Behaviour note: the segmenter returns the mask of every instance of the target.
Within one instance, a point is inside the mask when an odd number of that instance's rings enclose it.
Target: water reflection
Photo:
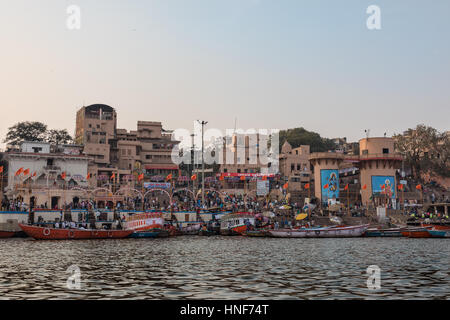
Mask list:
[[[0,241],[0,299],[218,299],[450,299],[449,256],[448,239],[289,239],[226,237],[194,237],[163,239],[145,239],[45,242],[28,239],[6,239]],[[366,268],[370,265],[378,265],[381,269],[381,290],[368,291]],[[66,271],[68,267],[75,264],[81,269],[82,290],[68,290],[66,284],[69,275]]]

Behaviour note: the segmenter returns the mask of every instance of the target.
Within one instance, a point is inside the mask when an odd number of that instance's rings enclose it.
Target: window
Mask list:
[[[295,165],[293,164],[291,164],[291,171],[294,171],[295,169]]]
[[[32,147],[34,153],[38,153],[42,151],[42,148],[40,147]]]
[[[369,150],[366,149],[362,150],[362,155],[368,155],[368,151]]]
[[[237,173],[241,173],[241,169],[237,169]]]
[[[301,169],[301,168],[300,164],[297,164],[297,170],[300,171]]]
[[[389,148],[383,148],[383,154],[389,154]]]
[[[47,166],[53,166],[53,159],[47,159]]]

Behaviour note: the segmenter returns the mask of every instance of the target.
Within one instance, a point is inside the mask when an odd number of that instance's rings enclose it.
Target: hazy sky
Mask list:
[[[135,129],[137,120],[162,121],[166,129],[186,128],[191,129],[196,118],[209,121],[208,127],[233,128],[235,116],[239,128],[289,128],[301,126],[330,138],[339,136],[354,140],[364,137],[364,129],[370,128],[372,136],[390,135],[421,123],[433,126],[440,130],[450,130],[450,0],[419,1],[309,0],[86,0],[0,0],[0,136],[3,141],[7,128],[21,120],[43,121],[51,128],[67,128],[73,135],[76,110],[84,104],[105,103],[117,109],[119,128]],[[381,30],[367,30],[367,7],[373,3],[381,8]],[[66,25],[68,5],[78,5],[81,9],[81,30],[69,30]]]

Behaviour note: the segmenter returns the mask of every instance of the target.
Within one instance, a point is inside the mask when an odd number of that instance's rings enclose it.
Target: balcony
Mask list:
[[[61,171],[61,167],[52,165],[47,165],[49,166],[45,166],[44,169],[44,170],[49,171]]]

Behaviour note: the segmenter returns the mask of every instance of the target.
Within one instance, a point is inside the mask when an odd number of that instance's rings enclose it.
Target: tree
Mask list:
[[[20,122],[9,128],[4,142],[13,146],[19,146],[22,142],[27,141],[44,141],[47,130],[47,126],[40,122],[31,122],[28,121],[24,122]]]
[[[299,128],[289,129],[280,131],[279,136],[280,146],[280,150],[285,141],[287,141],[291,144],[292,148],[296,148],[302,145],[310,145],[311,152],[324,152],[335,149],[336,145],[331,139],[323,138],[317,133],[309,131],[301,127]]]
[[[73,139],[72,138],[69,134],[66,129],[60,130],[59,130],[52,129],[47,131],[46,136],[46,142],[51,143],[49,144],[57,145],[73,143]]]
[[[434,128],[420,124],[416,128],[412,129],[410,128],[401,135],[394,135],[395,145],[396,150],[404,155],[406,163],[411,169],[413,177],[420,180],[423,173],[433,173],[441,175],[448,176],[449,151],[449,138],[447,134],[439,132]]]

